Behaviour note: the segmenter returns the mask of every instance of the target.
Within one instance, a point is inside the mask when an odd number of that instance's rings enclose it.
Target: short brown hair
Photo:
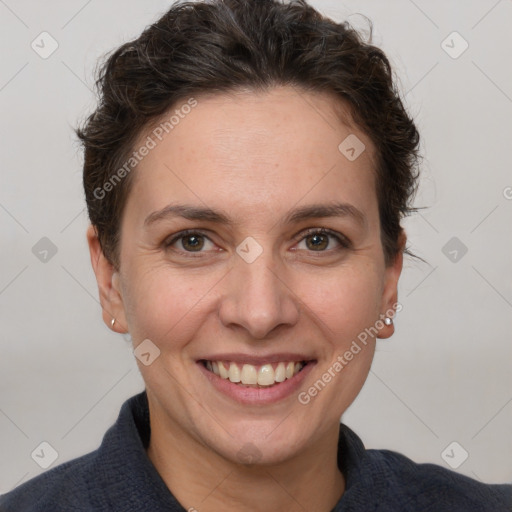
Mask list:
[[[399,252],[400,219],[412,212],[411,202],[417,187],[419,135],[414,123],[405,110],[397,89],[389,61],[380,49],[364,41],[361,35],[346,22],[338,23],[322,15],[304,0],[291,0],[285,4],[277,0],[207,0],[195,2],[178,0],[157,22],[147,27],[138,38],[117,48],[101,66],[96,84],[100,95],[98,108],[76,131],[84,149],[83,182],[90,221],[96,228],[103,253],[116,268],[120,266],[119,243],[120,222],[134,173],[127,173],[119,183],[111,182],[130,154],[137,139],[147,127],[180,101],[204,93],[220,93],[245,89],[264,91],[279,85],[291,85],[306,91],[331,93],[348,105],[354,121],[371,139],[377,150],[376,182],[383,250],[388,265]]]

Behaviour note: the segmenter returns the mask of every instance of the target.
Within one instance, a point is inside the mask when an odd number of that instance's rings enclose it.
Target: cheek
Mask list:
[[[373,360],[375,340],[364,330],[375,324],[379,316],[380,294],[380,275],[377,266],[361,266],[357,268],[346,266],[320,278],[318,275],[303,284],[311,290],[306,304],[313,313],[310,317],[322,331],[321,350],[321,362],[316,371],[316,375],[308,388],[304,388],[299,398],[300,403],[305,404],[313,403],[313,407],[317,407],[318,414],[336,421],[355,399],[365,382]],[[305,287],[301,296],[307,297]]]
[[[174,344],[179,344],[179,339],[185,339],[193,334],[192,329],[197,330],[200,324],[201,312],[207,304],[209,293],[214,293],[214,285],[219,281],[219,277],[215,278],[213,274],[207,275],[184,271],[178,271],[165,267],[137,268],[128,276],[128,284],[125,288],[125,304],[128,323],[134,340],[148,338],[160,345],[172,339]]]
[[[298,294],[308,307],[331,333],[330,338],[334,336],[342,343],[355,336],[378,319],[381,294],[381,281],[374,266],[365,266],[340,268],[332,272],[321,274],[316,274],[303,278]]]

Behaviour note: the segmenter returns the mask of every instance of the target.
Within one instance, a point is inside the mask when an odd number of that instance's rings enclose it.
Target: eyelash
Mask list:
[[[293,237],[293,239],[299,242],[310,236],[317,235],[328,235],[334,238],[340,245],[340,247],[336,249],[329,249],[321,251],[308,251],[312,253],[330,253],[333,251],[339,251],[349,249],[353,246],[352,245],[349,239],[343,235],[327,228],[310,228]],[[197,230],[185,230],[175,234],[171,239],[166,239],[163,244],[166,249],[170,248],[176,242],[182,238],[193,235],[198,235],[211,241],[205,233]],[[185,250],[181,251],[192,257],[198,257],[203,253],[201,252],[188,251]]]

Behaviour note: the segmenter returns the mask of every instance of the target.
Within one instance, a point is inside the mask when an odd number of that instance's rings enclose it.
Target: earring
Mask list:
[[[385,317],[384,320],[384,324],[388,326],[392,325],[393,323],[393,319],[389,317]]]
[[[113,329],[115,322],[115,318],[112,318],[111,322],[111,326]]]

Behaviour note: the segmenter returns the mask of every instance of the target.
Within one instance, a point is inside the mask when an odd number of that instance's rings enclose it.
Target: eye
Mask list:
[[[195,253],[206,252],[200,250],[205,247],[205,240],[213,244],[206,235],[198,231],[189,230],[185,230],[175,235],[170,239],[166,240],[164,243],[165,248],[170,248],[178,242],[180,242],[181,247],[177,250],[182,250],[189,253]]]
[[[351,247],[351,243],[343,234],[324,228],[312,228],[302,233],[293,238],[300,241],[300,242],[305,241],[307,249],[316,252],[329,252],[331,251],[347,249]],[[326,250],[330,243],[329,238],[334,239],[338,245],[338,247],[327,251]]]

